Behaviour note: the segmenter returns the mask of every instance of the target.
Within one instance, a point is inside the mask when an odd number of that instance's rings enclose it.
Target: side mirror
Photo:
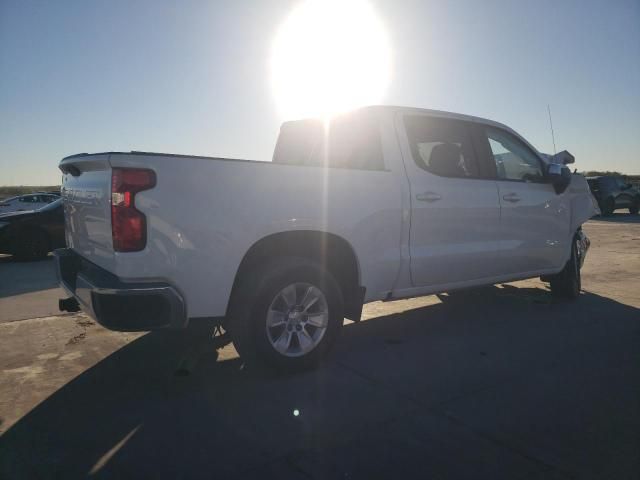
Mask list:
[[[555,163],[549,163],[547,170],[547,178],[549,182],[553,185],[555,190],[557,194],[561,194],[566,190],[569,185],[571,181],[571,173],[568,167],[564,165],[559,164]]]
[[[557,153],[552,156],[551,157],[552,163],[565,164],[563,165],[571,164],[575,162],[575,157],[566,150],[562,150],[564,151]]]

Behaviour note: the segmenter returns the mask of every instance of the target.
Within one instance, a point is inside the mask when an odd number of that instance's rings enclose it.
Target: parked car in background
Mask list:
[[[587,181],[592,193],[598,202],[602,215],[607,216],[612,215],[614,211],[618,209],[627,208],[632,215],[638,214],[640,206],[640,190],[624,180],[622,176],[607,176],[587,177]]]
[[[58,198],[61,196],[60,192],[54,191],[35,191],[37,192],[33,192],[33,194],[41,194],[52,195]]]
[[[13,197],[0,202],[0,214],[18,211],[25,211],[36,210],[43,207],[60,198],[60,195],[55,193],[31,193],[33,194],[22,195]]]
[[[142,152],[82,154],[62,159],[67,248],[54,252],[61,284],[72,297],[60,301],[60,308],[72,311],[80,306],[102,324],[114,330],[181,329],[196,319],[218,317],[243,358],[269,362],[285,368],[313,365],[329,350],[346,318],[359,321],[364,302],[406,298],[544,275],[556,297],[577,298],[580,292],[580,271],[589,243],[580,226],[597,212],[584,176],[572,174],[565,164],[574,161],[568,151],[545,158],[511,128],[489,120],[444,112],[388,106],[366,108],[332,119],[329,127],[321,120],[292,121],[282,125],[272,163]],[[193,205],[206,205],[212,208],[193,210]]]
[[[51,251],[65,246],[64,223],[64,214],[62,200],[58,199],[37,210],[11,212],[0,215],[0,253],[10,254],[20,259],[37,259],[45,257]]]

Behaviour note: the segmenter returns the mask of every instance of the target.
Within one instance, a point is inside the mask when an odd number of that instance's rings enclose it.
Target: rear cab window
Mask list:
[[[384,164],[378,119],[361,111],[335,117],[326,126],[321,120],[304,120],[285,123],[282,127],[274,153],[273,162],[281,164],[312,166],[326,166],[330,168],[339,168],[365,170],[384,170]]]

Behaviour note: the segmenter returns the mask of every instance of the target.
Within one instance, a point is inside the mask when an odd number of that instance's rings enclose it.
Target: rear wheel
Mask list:
[[[636,199],[632,205],[632,206],[629,207],[629,210],[630,214],[635,215],[636,215],[639,213],[640,207],[640,199]]]
[[[34,260],[46,257],[50,249],[50,244],[48,236],[42,230],[35,229],[31,230],[28,230],[20,234],[14,241],[12,247],[12,254],[17,258],[21,260]]]
[[[337,338],[343,322],[343,300],[338,284],[331,274],[315,263],[305,259],[289,258],[271,264],[261,269],[250,277],[234,300],[229,328],[234,345],[245,361],[254,363],[263,361],[280,369],[297,370],[316,366],[327,353]]]
[[[615,201],[611,198],[605,198],[604,200],[600,202],[600,214],[604,217],[608,217],[612,215],[613,215],[613,211],[615,210]]]
[[[615,207],[615,202],[613,198],[608,198],[603,201],[601,206],[600,207],[602,216],[610,216],[614,213]]]
[[[571,256],[562,271],[557,274],[550,277],[550,288],[553,296],[561,298],[575,299],[579,296],[581,289],[581,283],[580,260],[578,257],[579,247],[579,238],[575,236],[572,245]]]

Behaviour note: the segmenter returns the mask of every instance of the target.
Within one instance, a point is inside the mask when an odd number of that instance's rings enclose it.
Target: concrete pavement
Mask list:
[[[258,369],[245,369],[230,345],[218,351],[206,335],[125,334],[106,331],[82,315],[53,316],[0,323],[0,431],[0,478],[134,477],[139,478],[524,478],[639,478],[640,468],[640,222],[618,214],[609,221],[591,221],[584,227],[593,244],[583,272],[584,293],[577,302],[555,302],[542,282],[531,280],[446,295],[367,305],[362,323],[346,325],[335,353],[321,370],[298,375],[282,375]]]

